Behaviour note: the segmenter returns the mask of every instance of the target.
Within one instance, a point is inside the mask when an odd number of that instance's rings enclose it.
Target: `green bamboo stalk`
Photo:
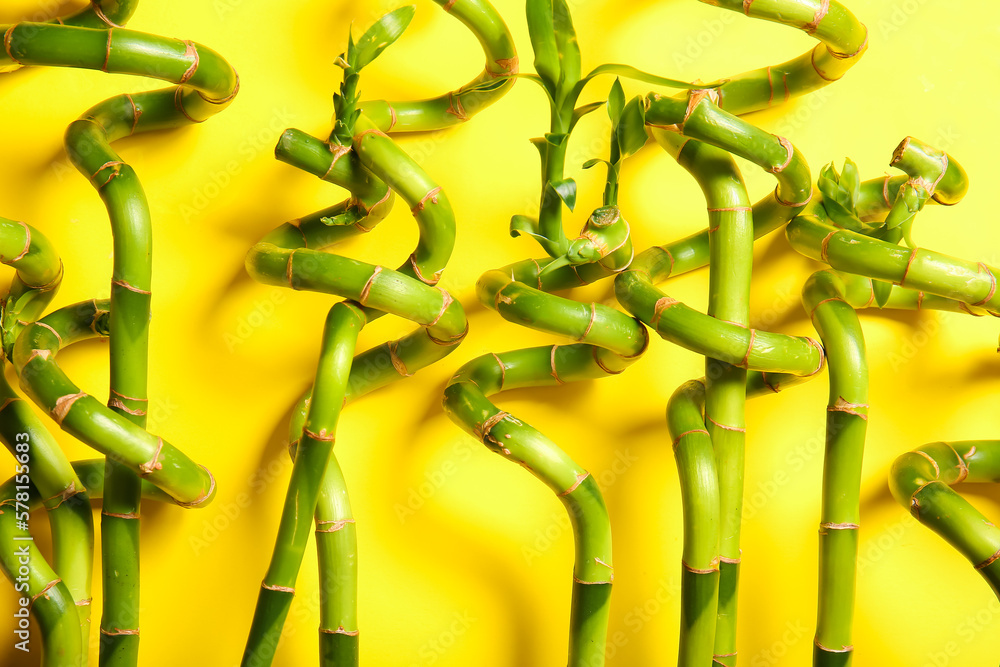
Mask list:
[[[265,577],[243,657],[243,665],[271,665],[292,595],[310,525],[307,518],[315,515],[321,586],[320,652],[322,665],[345,667],[358,663],[356,534],[344,477],[330,446],[319,446],[309,434],[312,422],[330,420],[330,439],[340,410],[347,401],[414,372],[450,353],[464,337],[468,326],[461,305],[436,286],[454,247],[456,221],[447,197],[440,187],[384,133],[391,130],[410,131],[445,127],[465,119],[505,93],[511,81],[503,80],[487,87],[478,85],[516,69],[516,55],[505,25],[488,3],[474,0],[441,3],[479,36],[488,58],[487,69],[472,85],[439,98],[412,103],[357,103],[360,70],[403,32],[413,10],[400,9],[382,18],[355,43],[352,37],[340,62],[346,73],[336,100],[334,130],[326,143],[297,130],[287,130],[276,145],[276,158],[349,190],[351,199],[277,228],[249,251],[245,266],[252,277],[261,282],[339,295],[350,300],[333,307],[354,313],[357,328],[388,312],[421,325],[414,333],[371,349],[353,358],[356,333],[327,334],[323,355],[347,358],[335,366],[321,361],[314,388],[307,392],[293,411],[292,453],[295,463],[271,565]],[[324,251],[346,238],[372,230],[390,210],[397,193],[413,212],[420,233],[416,249],[398,270],[359,262]],[[503,69],[494,73],[490,59]]]
[[[505,23],[492,5],[485,0],[435,0],[444,10],[464,24],[482,44],[486,62],[483,72],[473,80],[457,89],[436,97],[415,101],[396,101],[376,100],[364,102],[359,108],[380,132],[406,132],[440,130],[463,123],[504,96],[515,82],[513,77],[518,71],[518,57],[513,40]]]
[[[719,555],[719,581],[718,622],[715,630],[713,660],[724,665],[735,665],[737,606],[745,449],[745,431],[746,369],[711,358],[706,358],[706,375],[704,423],[716,455],[721,519],[721,537]],[[750,204],[745,186],[731,156],[726,152],[698,141],[688,141],[679,146],[678,162],[695,177],[705,194],[709,220],[710,269],[708,315],[717,319],[748,328],[753,245],[753,229]],[[692,655],[688,664],[705,664],[707,655]],[[699,575],[691,573],[689,579]]]
[[[91,0],[89,5],[65,17],[56,18],[51,21],[59,24],[98,29],[113,28],[119,28],[124,26],[132,16],[138,6],[138,0]]]
[[[898,502],[909,510],[913,516],[943,538],[969,560],[990,586],[994,593],[1000,599],[1000,530],[951,487],[960,482],[996,482],[1000,476],[1000,440],[974,440],[959,442],[938,442],[925,445],[896,459],[889,475],[890,490]]]
[[[637,327],[637,337],[629,340],[622,336],[617,343],[628,356],[586,343],[548,346],[480,356],[459,369],[445,390],[444,409],[453,422],[495,452],[524,467],[553,491],[565,506],[573,527],[575,542],[575,558],[570,626],[569,667],[592,667],[604,664],[611,587],[613,579],[610,523],[600,491],[592,476],[553,442],[525,422],[496,407],[487,397],[504,390],[533,386],[549,386],[621,373],[644,349],[647,340],[641,327]]]
[[[23,326],[22,322],[30,322],[40,317],[57,292],[63,276],[62,263],[50,241],[36,229],[24,223],[0,217],[0,262],[15,269],[16,273],[4,298],[0,320],[3,354],[8,360],[14,343]]]
[[[826,425],[826,445],[823,480],[823,501],[820,527],[819,596],[817,629],[814,645],[814,665],[851,665],[853,646],[851,635],[855,594],[862,462],[868,417],[868,368],[863,333],[854,308],[843,299],[846,289],[839,277],[828,271],[815,273],[806,284],[803,293],[804,305],[820,335],[827,353],[830,383]]]
[[[720,604],[720,551],[723,510],[721,503],[718,452],[708,431],[704,414],[706,387],[704,380],[692,380],[680,386],[667,405],[667,418],[677,464],[682,498],[684,531],[681,582],[681,624],[678,666],[707,665],[727,658],[717,655],[721,645],[717,635],[718,630],[728,635],[719,607],[729,604],[729,597]]]
[[[366,321],[363,311],[348,302],[340,302],[332,307],[327,318],[311,404],[298,446],[271,562],[263,581],[242,662],[247,667],[271,664],[294,593],[295,582],[309,535],[310,521],[316,510],[323,474],[331,458],[337,423],[344,400],[357,337]],[[357,635],[356,625],[343,635],[356,645]]]
[[[0,568],[15,587],[15,592],[30,602],[30,612],[42,633],[42,666],[47,667],[74,667],[87,665],[87,641],[85,633],[81,644],[79,628],[73,628],[78,613],[89,615],[89,607],[73,594],[66,580],[62,580],[35,544],[30,533],[17,525],[30,513],[48,507],[49,502],[36,484],[38,468],[29,460],[30,471],[16,475],[0,487],[0,512]],[[69,474],[87,485],[91,500],[103,498],[105,459],[74,461]],[[173,499],[144,479],[142,485],[143,499],[169,502]],[[92,525],[91,506],[82,492],[72,498],[80,498],[79,513],[87,516]],[[60,548],[54,544],[55,562],[60,560]],[[81,617],[80,624],[89,628],[89,623]],[[31,460],[35,458],[33,437]],[[28,554],[18,553],[24,546]],[[90,532],[91,554],[93,538]],[[23,574],[20,569],[22,565],[26,567]]]
[[[76,608],[82,642],[81,647],[82,654],[86,655],[89,642],[91,587],[93,559],[94,527],[87,489],[72,468],[58,444],[36,415],[7,383],[6,379],[0,378],[0,439],[16,459],[27,453],[31,484],[38,490],[49,517],[53,544],[53,560],[54,570],[65,584]]]
[[[93,554],[93,523],[87,493],[61,449],[34,413],[8,384],[5,378],[0,378],[0,439],[16,458],[22,453],[28,453],[32,481],[43,495],[51,526],[55,570],[62,579],[76,604],[82,638],[81,651],[86,656],[89,642],[90,618],[90,596]],[[38,230],[23,223],[0,218],[0,261],[14,268],[16,273],[4,298],[2,312],[3,366],[9,361],[15,339],[26,324],[40,316],[57,291],[62,277],[62,264],[51,243]]]
[[[719,95],[719,106],[735,115],[741,115],[782,103],[794,96],[822,88],[839,79],[863,56],[868,46],[868,30],[852,13],[836,0],[737,0],[700,0],[708,4],[743,13],[750,17],[779,23],[797,28],[818,39],[820,43],[803,55],[783,63],[749,71],[739,75],[720,80],[713,88]]]
[[[128,465],[143,477],[169,494],[176,504],[188,507],[201,506],[210,501],[215,491],[215,480],[206,469],[198,465],[172,445],[136,426],[79,389],[61,370],[56,361],[56,354],[66,346],[79,341],[108,334],[109,311],[110,301],[94,300],[62,308],[25,327],[14,346],[13,363],[21,382],[22,389],[65,430],[93,448]]]
[[[47,65],[78,67],[158,77],[180,85],[165,90],[115,97],[92,108],[68,128],[66,141],[71,160],[100,193],[108,209],[114,240],[114,266],[112,279],[110,327],[111,351],[111,408],[142,429],[145,424],[146,389],[151,268],[151,234],[148,206],[135,173],[110,147],[111,141],[140,132],[198,122],[227,107],[239,86],[235,71],[215,52],[191,42],[162,38],[112,27],[131,16],[134,2],[96,4],[70,19],[70,25],[21,23],[4,28],[6,53],[0,64]],[[107,474],[108,488],[102,514],[102,540],[105,604],[101,627],[101,665],[134,665],[138,658],[138,548],[141,489],[137,474],[109,457]]]

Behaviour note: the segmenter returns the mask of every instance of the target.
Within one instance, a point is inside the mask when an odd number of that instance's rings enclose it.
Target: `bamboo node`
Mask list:
[[[857,416],[867,421],[868,415],[860,411],[867,410],[871,407],[866,403],[853,403],[849,402],[841,396],[838,397],[834,404],[827,407],[827,412],[843,412]]]
[[[439,201],[439,196],[442,191],[442,187],[434,187],[427,192],[411,209],[411,213],[415,215],[424,210],[428,199],[432,204],[437,204]]]
[[[589,472],[585,471],[576,474],[574,483],[565,490],[556,495],[559,497],[567,496],[577,489],[586,478],[590,476]]]
[[[687,571],[694,574],[711,574],[719,571],[720,558],[717,555],[711,562],[709,568],[694,568],[682,560],[682,566]]]
[[[468,117],[459,97],[456,96],[454,91],[448,93],[449,106],[446,110],[446,113],[453,115],[461,121],[467,121]]]
[[[781,136],[776,136],[779,143],[786,151],[786,158],[783,163],[766,170],[771,173],[781,173],[792,161],[794,154],[794,148],[790,141],[786,138]]]
[[[853,645],[842,646],[841,648],[837,649],[827,647],[820,643],[818,638],[814,640],[814,644],[821,650],[826,652],[839,653],[845,653],[853,651],[854,647]]]
[[[193,61],[181,77],[178,83],[181,85],[186,84],[194,75],[200,63],[200,56],[194,42],[188,40],[184,40],[185,48],[185,52],[183,57],[193,57]]]
[[[508,58],[495,59],[493,62],[501,67],[501,71],[497,73],[490,72],[491,76],[495,77],[508,76],[513,76],[519,72],[519,58],[516,56]]]
[[[920,248],[914,247],[907,262],[906,266],[902,275],[898,283],[894,283],[898,285],[898,286],[903,287],[907,276]]]
[[[976,570],[980,570],[986,568],[994,562],[1000,559],[1000,550],[996,552],[988,558],[977,565],[975,567]]]
[[[455,4],[456,0],[447,0],[447,1],[442,7],[444,11],[449,12]]]
[[[721,563],[737,565],[741,563],[741,557],[733,558],[723,556],[720,556]]]
[[[30,250],[31,244],[31,232],[29,226],[22,221],[18,221],[18,224],[24,228],[25,236],[25,243],[22,251],[16,256],[8,260],[6,259],[0,259],[4,264],[13,264],[24,258]]]
[[[45,585],[41,591],[32,596],[29,604],[29,608],[33,606],[35,602],[39,597],[43,596],[47,599],[49,599],[48,592],[50,590],[57,585],[62,582],[62,578],[56,578]]]
[[[394,368],[401,377],[409,377],[413,375],[413,373],[408,372],[408,370],[403,359],[402,360],[398,354],[398,341],[390,341],[387,346],[390,357],[390,360]]]
[[[139,629],[124,629],[115,627],[109,630],[102,627],[100,630],[100,634],[108,636],[137,636],[140,634]]]
[[[136,520],[140,519],[140,515],[137,513],[116,513],[104,511],[102,510],[101,514],[104,516],[122,519],[127,520]]]
[[[320,179],[327,180],[340,158],[348,153],[352,150],[352,147],[339,144],[331,144],[330,149],[333,157],[327,170]]]
[[[653,314],[650,320],[650,324],[654,329],[658,329],[661,316],[666,309],[680,303],[679,301],[668,296],[664,296],[655,302]]]
[[[584,331],[581,336],[577,338],[577,342],[583,342],[591,332],[593,326],[596,319],[596,303],[592,302],[591,301],[590,306],[591,313],[586,327]]]
[[[106,16],[97,0],[90,0],[90,7],[97,17],[108,26],[121,28],[123,26],[113,22]]]
[[[367,305],[367,299],[369,298],[372,287],[376,277],[382,270],[381,265],[376,265],[371,276],[368,279],[360,292],[359,303],[363,305]]]
[[[831,50],[828,46],[827,50],[832,57],[843,60],[853,58],[865,51],[868,45],[869,33],[867,26],[862,24],[865,30],[865,35],[860,46],[853,52],[849,54],[844,54]]]
[[[827,530],[857,530],[860,528],[859,524],[853,523],[824,522],[820,524],[820,531],[821,533]]]
[[[34,323],[40,327],[44,328],[48,330],[55,336],[60,348],[63,344],[63,340],[59,333],[51,326],[43,321],[38,321]]]
[[[112,280],[112,284],[126,289],[137,294],[150,295],[151,291],[142,289],[132,285],[124,280]]]
[[[821,0],[820,6],[817,9],[812,20],[803,27],[806,33],[811,35],[815,33],[821,22],[826,16],[829,10],[830,0]]]
[[[325,428],[321,428],[319,432],[317,433],[310,431],[307,427],[303,427],[303,434],[316,441],[323,442],[335,442],[335,433],[328,433]]]
[[[997,286],[997,281],[996,277],[986,264],[982,262],[978,262],[979,273],[985,272],[990,278],[990,287],[986,296],[981,300],[970,305],[974,306],[983,306],[993,299],[992,298],[995,294]]]
[[[812,201],[812,190],[809,191],[809,195],[804,201],[796,202],[789,202],[784,200],[778,193],[778,188],[782,187],[780,184],[774,187],[774,200],[786,208],[800,208]]]
[[[387,103],[387,107],[390,115],[390,122],[388,127],[386,131],[391,132],[392,128],[397,124],[398,120],[397,114],[395,110],[391,105]]]
[[[925,452],[920,450],[913,452],[930,462],[935,472],[935,478],[940,480],[941,476],[941,471],[938,463],[935,459]]]
[[[818,76],[822,79],[829,82],[837,81],[839,77],[837,78],[831,78],[819,69],[815,59],[816,51],[820,48],[824,46],[821,42],[810,52],[811,56],[810,57],[812,67]]]
[[[673,448],[676,448],[684,437],[694,434],[703,434],[710,437],[710,435],[707,430],[703,429],[692,429],[681,433],[676,437],[675,437],[672,444]]]
[[[710,417],[707,417],[707,420],[717,427],[728,431],[744,433],[746,432],[746,427],[741,427],[726,425],[718,422]]]
[[[65,418],[73,405],[78,400],[88,395],[83,392],[73,394],[69,394],[59,397],[56,401],[50,413],[53,419],[61,426]]]
[[[0,406],[0,412],[1,412],[10,405],[18,401],[24,400],[19,397],[7,397]]]
[[[755,342],[756,336],[756,329],[750,328],[749,331],[749,341],[747,350],[741,362],[737,366],[745,369],[749,369],[749,362]]]
[[[750,16],[751,6],[754,0],[743,0],[742,3],[743,11],[745,15]]]
[[[442,318],[447,310],[453,302],[453,297],[445,289],[440,289],[442,296],[442,305],[439,311],[433,320],[426,325],[428,327],[432,327],[438,324],[438,323]]]
[[[174,498],[174,503],[180,507],[189,508],[197,508],[214,495],[216,487],[216,481],[213,474],[205,466],[199,465],[209,477],[209,489],[204,493],[193,501],[187,502],[180,501]]]
[[[566,383],[559,377],[556,360],[556,353],[559,346],[557,345],[552,345],[550,353],[550,363],[551,375],[559,385]]]
[[[503,411],[499,411],[483,421],[479,426],[474,429],[481,440],[485,441],[486,438],[495,426],[501,421],[509,416],[509,413]]]
[[[355,519],[342,519],[340,520],[335,520],[317,521],[317,526],[316,533],[330,533],[340,531],[348,524],[355,524]],[[319,526],[330,526],[327,528],[319,528]]]
[[[138,469],[140,476],[147,476],[162,468],[162,464],[158,461],[164,445],[163,439],[158,437],[158,443],[151,459],[147,462],[140,465]]]
[[[506,368],[503,362],[499,356],[495,353],[490,352],[492,356],[495,360],[500,370],[500,384],[499,389],[502,391],[505,380],[505,374]]]
[[[339,626],[336,630],[332,630],[324,628],[320,628],[320,632],[327,634],[339,634],[349,636],[358,636],[360,632],[356,630],[352,631],[346,630],[343,626]]]
[[[183,97],[186,89],[182,86],[178,86],[175,90],[174,95],[174,103],[175,109],[179,112],[192,123],[200,123],[204,120],[198,120],[191,116],[186,110],[183,104]]]
[[[124,163],[120,161],[108,161],[102,165],[91,175],[90,180],[96,189],[100,190],[121,173],[121,170],[124,165]],[[110,169],[110,172],[105,180],[99,184],[97,181],[98,176],[104,169]]]
[[[91,605],[92,601],[92,598],[86,598],[88,599],[77,600],[75,603],[76,606],[87,606]]]
[[[21,24],[15,23],[8,28],[4,35],[4,46],[7,56],[14,62],[22,65],[24,64],[12,55],[12,41],[13,31]]]

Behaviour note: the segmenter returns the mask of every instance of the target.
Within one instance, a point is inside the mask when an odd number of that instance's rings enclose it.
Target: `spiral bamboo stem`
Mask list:
[[[72,162],[87,177],[105,202],[112,225],[114,257],[109,313],[111,393],[110,412],[98,410],[60,371],[51,358],[65,342],[37,328],[29,336],[37,344],[23,350],[18,367],[22,386],[67,430],[74,429],[90,444],[108,453],[107,489],[102,512],[102,541],[105,606],[101,626],[101,665],[135,665],[138,659],[139,623],[138,521],[140,513],[141,484],[135,466],[163,467],[159,455],[173,456],[171,445],[157,451],[159,440],[122,427],[125,421],[141,430],[145,424],[151,263],[151,230],[149,208],[135,173],[110,147],[112,141],[135,134],[200,122],[226,108],[238,91],[238,76],[216,52],[192,42],[158,37],[120,27],[135,11],[136,1],[92,2],[90,6],[71,16],[46,23],[23,22],[3,27],[5,52],[0,57],[0,69],[12,69],[23,66],[75,67],[158,78],[175,84],[164,90],[114,97],[93,107],[67,129],[66,146]],[[174,490],[176,500],[194,505],[208,501],[214,485],[209,474],[184,456],[180,472],[167,469],[163,483]],[[69,391],[59,396],[50,394],[54,385]],[[177,474],[191,478],[178,487]]]
[[[391,382],[411,375],[452,352],[468,332],[463,306],[437,285],[453,250],[456,220],[445,192],[385,133],[443,129],[462,122],[504,95],[514,81],[507,76],[517,70],[517,56],[505,23],[486,0],[436,1],[469,28],[482,44],[487,60],[485,71],[471,83],[445,95],[416,102],[375,101],[356,104],[359,71],[353,38],[342,64],[346,76],[338,97],[334,131],[326,142],[296,130],[286,130],[276,148],[276,158],[348,190],[352,197],[337,205],[278,227],[248,252],[246,270],[258,282],[337,295],[347,299],[333,306],[327,321],[314,387],[297,404],[291,424],[290,450],[295,461],[270,566],[264,578],[243,658],[243,666],[272,664],[314,518],[320,566],[320,665],[343,667],[359,664],[356,531],[345,478],[332,450],[337,419],[344,404]],[[414,252],[396,269],[364,263],[328,252],[337,242],[372,230],[389,212],[398,195],[412,211],[420,234]],[[417,323],[415,332],[353,356],[360,328],[386,313]],[[370,30],[390,25],[390,14]],[[383,47],[399,36],[382,37]]]

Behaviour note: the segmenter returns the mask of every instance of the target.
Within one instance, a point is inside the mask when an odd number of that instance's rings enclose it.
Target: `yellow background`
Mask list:
[[[147,506],[142,527],[142,665],[237,665],[271,548],[290,467],[284,449],[289,407],[312,379],[328,297],[255,284],[242,269],[245,251],[275,225],[341,200],[344,192],[272,159],[272,146],[286,126],[325,136],[341,71],[333,65],[352,19],[359,32],[394,4],[373,1],[151,0],[140,4],[130,28],[198,41],[221,52],[242,74],[242,90],[231,108],[205,124],[116,144],[141,177],[153,209],[155,237],[149,426],[215,472],[220,488],[214,504],[202,510]],[[366,666],[527,667],[565,664],[573,540],[558,500],[525,471],[496,457],[452,425],[439,408],[443,385],[459,365],[483,353],[558,341],[508,323],[475,302],[474,282],[484,270],[540,253],[533,241],[507,237],[508,217],[537,207],[537,154],[526,140],[547,130],[547,110],[540,90],[521,81],[507,97],[466,126],[446,133],[399,139],[449,193],[458,217],[458,243],[443,285],[467,305],[472,333],[452,357],[349,408],[341,420],[336,451],[350,486],[359,534],[362,661]],[[871,362],[871,416],[862,492],[861,568],[856,619],[856,666],[993,665],[1000,647],[1000,605],[966,560],[897,506],[887,491],[887,469],[896,455],[929,441],[997,436],[997,322],[954,314],[862,314]],[[849,154],[867,179],[883,174],[894,146],[908,133],[946,149],[967,168],[973,185],[965,201],[955,209],[929,208],[915,226],[918,245],[1000,266],[996,206],[999,7],[986,1],[856,0],[847,3],[870,28],[870,52],[839,84],[751,120],[794,141],[814,170]],[[550,435],[597,476],[614,525],[616,578],[611,614],[612,665],[667,666],[675,663],[679,608],[680,498],[663,408],[676,385],[703,372],[701,358],[656,338],[642,361],[621,376],[557,389],[511,392],[498,402]],[[742,665],[806,665],[811,654],[826,375],[796,389],[749,404],[740,652]],[[116,93],[152,88],[149,80],[50,68],[0,78],[0,214],[36,225],[54,241],[67,267],[56,307],[109,293],[111,238],[104,208],[89,184],[69,165],[61,145],[64,128],[87,107]],[[785,60],[814,45],[803,33],[690,1],[573,1],[586,70],[602,62],[624,62],[669,76],[706,80]],[[364,97],[413,98],[444,92],[472,78],[482,66],[481,50],[467,31],[433,4],[422,0],[411,28],[363,77]],[[626,165],[620,203],[640,249],[704,227],[703,199],[692,179],[652,145]],[[793,253],[780,233],[759,242],[751,309],[756,327],[811,335],[798,292],[815,264]],[[277,665],[316,664],[318,615],[315,553],[308,549]],[[598,112],[583,121],[570,146],[570,173],[581,183],[578,214],[567,216],[570,233],[600,200],[603,174],[578,170],[585,159],[606,156],[608,120]],[[372,235],[346,247],[351,256],[393,265],[408,254],[417,236],[409,213],[400,205]],[[107,395],[106,346],[93,342],[64,352],[60,361],[84,391]],[[529,70],[531,59],[522,1],[497,0]],[[668,283],[669,294],[704,309],[708,274],[701,272]],[[0,23],[65,11],[30,0],[6,0]],[[363,348],[406,332],[411,325],[386,317],[362,333]],[[0,664],[26,664],[13,654],[12,617],[0,612]],[[772,177],[743,163],[753,200],[773,189]],[[964,488],[987,513],[1000,516],[995,490]],[[71,459],[93,457],[91,450],[56,431]],[[612,299],[609,283],[579,292],[582,298]],[[13,609],[12,589],[2,585],[0,609]],[[596,100],[611,82],[604,78],[587,93]],[[33,516],[38,533],[48,530],[43,515]],[[101,609],[100,587],[95,585],[95,620]],[[625,83],[630,96],[648,87]]]

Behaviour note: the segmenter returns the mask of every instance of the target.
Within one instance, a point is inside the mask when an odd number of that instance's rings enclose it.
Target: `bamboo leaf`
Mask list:
[[[564,89],[567,84],[575,85],[581,78],[581,55],[567,0],[552,0],[553,14],[553,23],[559,58],[560,70],[559,85]],[[575,104],[575,97],[570,97],[571,104]]]
[[[645,127],[644,110],[641,97],[636,96],[626,104],[614,132],[615,138],[618,144],[622,160],[623,159],[639,151],[645,144],[648,138]]]
[[[872,283],[875,300],[880,309],[884,307],[888,300],[891,293],[892,285],[880,280],[873,280]]]
[[[520,215],[514,215],[511,219],[509,227],[509,232],[512,237],[517,237],[522,235],[526,235],[541,240],[546,240],[539,233],[537,220],[528,216]]]
[[[560,61],[554,26],[554,22],[552,0],[527,0],[526,13],[530,39],[534,56],[534,68],[550,94],[554,98],[560,76]]]
[[[566,204],[570,211],[574,210],[576,201],[577,187],[575,180],[571,178],[568,178],[563,180],[549,183],[548,187]]]
[[[605,101],[600,101],[596,102],[590,103],[581,106],[574,109],[569,128],[571,132],[579,120],[584,116],[594,111],[604,105]]]
[[[623,88],[618,77],[616,77],[615,81],[612,85],[609,93],[607,103],[609,116],[613,126],[617,125],[625,105],[625,97]]]
[[[415,7],[411,5],[399,8],[383,16],[370,27],[358,41],[354,48],[354,60],[347,60],[355,70],[359,70],[369,64],[402,35],[409,24],[415,12]]]
[[[850,204],[852,209],[856,208],[858,202],[860,197],[860,178],[857,166],[850,158],[845,158],[843,169],[840,180],[840,184],[850,197]]]
[[[598,76],[605,74],[613,74],[617,76],[662,86],[687,90],[694,90],[714,87],[719,85],[718,82],[707,84],[696,84],[668,78],[645,72],[629,65],[609,63],[597,67],[575,84],[573,91],[573,99],[579,96],[586,84]]]
[[[602,163],[607,165],[609,167],[613,166],[609,161],[600,158],[596,158],[586,161],[582,166],[583,169],[588,169]]]

